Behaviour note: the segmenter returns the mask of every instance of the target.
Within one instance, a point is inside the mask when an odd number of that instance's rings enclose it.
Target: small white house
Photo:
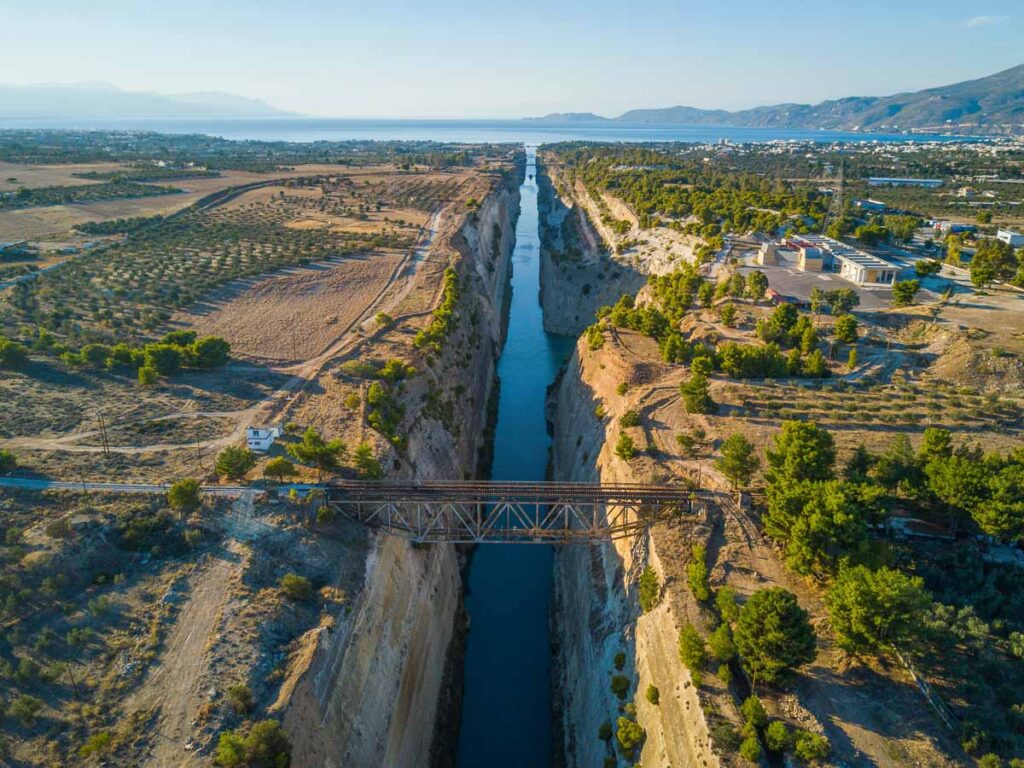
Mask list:
[[[276,438],[281,436],[283,430],[279,427],[255,427],[251,426],[247,428],[247,440],[248,448],[253,451],[265,452],[269,450]]]
[[[1010,245],[1015,248],[1024,247],[1024,235],[1015,231],[1007,229],[999,229],[996,235],[997,239],[1002,241]]]

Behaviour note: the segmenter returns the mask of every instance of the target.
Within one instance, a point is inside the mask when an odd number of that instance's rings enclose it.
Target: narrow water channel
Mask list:
[[[471,619],[464,664],[464,689],[457,761],[459,768],[544,768],[552,763],[549,618],[553,572],[553,549],[547,545],[481,545],[473,555],[469,569],[465,604]],[[492,478],[499,480],[541,480],[545,477],[549,445],[544,412],[545,392],[572,346],[573,340],[544,332],[539,295],[539,245],[535,147],[527,147],[526,177],[520,189],[521,207],[513,255],[512,294],[507,339],[498,364],[500,395],[496,426]]]

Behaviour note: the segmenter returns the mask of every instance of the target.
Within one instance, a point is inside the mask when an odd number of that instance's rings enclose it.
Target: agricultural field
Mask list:
[[[330,365],[407,314],[414,324],[424,322],[435,302],[447,257],[430,258],[435,237],[450,238],[473,200],[486,197],[496,178],[473,167],[436,171],[369,163],[351,168],[304,166],[307,175],[260,178],[263,186],[228,194],[176,216],[124,217],[109,220],[90,238],[101,246],[63,257],[66,263],[4,290],[0,302],[0,333],[29,347],[28,363],[5,370],[0,378],[2,442],[21,456],[21,464],[47,474],[144,480],[210,472],[215,454],[241,441],[247,425],[279,420],[312,379],[327,376]],[[150,347],[171,344],[185,360],[184,371],[171,362],[153,383],[140,385],[139,370]],[[223,340],[231,358],[206,367],[189,362],[189,343],[206,338]],[[226,170],[219,177],[180,182],[223,186],[239,176]],[[333,403],[332,410],[359,423],[366,414]],[[395,357],[408,353],[403,343],[391,344]],[[37,263],[53,263],[50,251]],[[73,173],[87,173],[76,163]]]

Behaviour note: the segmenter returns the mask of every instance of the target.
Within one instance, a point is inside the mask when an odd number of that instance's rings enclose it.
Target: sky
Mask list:
[[[837,3],[803,0],[601,0],[559,2],[534,0],[363,0],[172,0],[0,0],[0,84],[103,82],[125,89],[162,92],[223,91],[264,100],[278,108],[325,117],[397,117],[508,118],[586,110],[611,117],[631,108],[681,105],[733,109],[784,102],[809,103],[851,95],[886,95],[979,77],[1024,63],[1024,5],[1018,0],[865,0]]]

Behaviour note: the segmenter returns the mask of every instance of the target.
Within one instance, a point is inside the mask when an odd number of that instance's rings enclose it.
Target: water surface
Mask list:
[[[471,619],[464,666],[464,691],[458,751],[458,768],[543,768],[551,764],[551,654],[548,624],[553,575],[553,549],[548,545],[497,545],[480,545],[471,559],[465,603]],[[527,147],[527,177],[520,189],[522,208],[516,230],[508,336],[497,367],[501,382],[496,428],[492,477],[497,480],[544,480],[546,471],[549,444],[544,415],[545,390],[572,349],[573,339],[544,332],[539,297],[539,251],[537,193],[535,178],[535,148]]]
[[[208,119],[113,119],[82,118],[76,119],[22,120],[0,119],[0,128],[39,128],[85,130],[133,130],[177,134],[203,134],[238,140],[287,141],[405,140],[476,143],[518,143],[535,144],[579,140],[610,142],[650,142],[654,141],[715,142],[724,139],[737,143],[791,140],[824,142],[849,141],[877,141],[884,142],[922,140],[963,141],[961,137],[803,130],[740,128],[701,126],[571,122],[564,123],[511,120],[275,118],[222,120]]]

